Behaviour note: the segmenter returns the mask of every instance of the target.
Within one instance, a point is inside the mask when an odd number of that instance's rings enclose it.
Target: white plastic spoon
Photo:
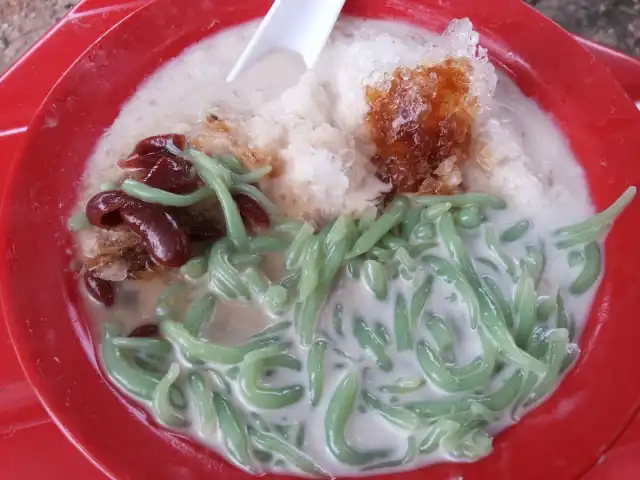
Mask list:
[[[266,55],[277,50],[288,50],[300,54],[307,68],[311,69],[325,45],[343,7],[345,0],[275,0],[271,8],[261,23],[257,31],[231,71],[227,79],[227,83],[232,81]]]

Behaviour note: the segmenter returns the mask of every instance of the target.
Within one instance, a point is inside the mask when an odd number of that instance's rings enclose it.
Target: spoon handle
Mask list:
[[[311,68],[314,64],[325,45],[346,0],[275,0],[270,10],[264,18],[255,34],[227,78],[228,82],[232,81],[248,68],[267,54],[277,50],[289,50],[300,54],[307,68]]]

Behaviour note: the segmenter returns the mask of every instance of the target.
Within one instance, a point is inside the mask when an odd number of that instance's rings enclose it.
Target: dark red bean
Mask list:
[[[168,267],[180,267],[190,259],[190,246],[188,236],[186,232],[169,213],[158,207],[149,205],[143,208],[124,208],[120,210],[120,215],[124,224],[141,237],[142,244],[156,264]]]
[[[166,207],[147,203],[133,198],[121,191],[107,191],[98,194],[91,198],[87,204],[86,210],[87,216],[91,224],[101,228],[112,228],[123,224],[128,226],[132,231],[140,236],[142,245],[156,264],[168,267],[179,267],[188,261],[190,252],[188,229],[183,227],[166,211]]]
[[[148,204],[132,197],[119,190],[112,190],[98,193],[89,199],[85,209],[89,222],[93,225],[102,228],[112,228],[122,224],[122,219],[120,213],[121,209],[126,208],[141,208]]]
[[[210,241],[214,241],[225,236],[226,232],[224,221],[216,218],[211,215],[207,215],[202,213],[197,213],[185,208],[174,208],[168,210],[171,215],[186,232],[192,242]]]
[[[115,290],[113,282],[98,277],[93,271],[87,271],[84,275],[84,281],[85,287],[90,296],[100,303],[107,307],[109,307],[113,305],[115,301]]]
[[[268,229],[270,225],[270,219],[268,214],[256,200],[249,196],[244,194],[234,194],[233,198],[237,205],[244,222],[247,227],[255,230],[258,229]]]
[[[118,167],[125,169],[144,169],[148,170],[154,167],[158,161],[167,154],[164,152],[160,153],[144,154],[133,153],[125,159],[118,160]]]
[[[190,240],[194,242],[210,241],[214,241],[225,236],[226,230],[224,226],[212,221],[202,219],[191,223],[188,227],[188,232]]]
[[[141,183],[176,194],[186,194],[191,193],[199,187],[199,181],[195,171],[190,163],[182,159],[162,156],[143,179]]]
[[[129,333],[128,337],[139,338],[153,338],[159,336],[159,329],[158,325],[154,324],[145,324],[137,327]]]
[[[178,149],[183,150],[186,144],[186,139],[185,135],[177,134],[164,134],[149,137],[142,140],[137,144],[133,152],[143,155],[157,153],[165,153],[169,151],[165,147],[169,144],[173,144]]]

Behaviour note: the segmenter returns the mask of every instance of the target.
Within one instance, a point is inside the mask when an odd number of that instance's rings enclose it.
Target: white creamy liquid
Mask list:
[[[276,90],[287,77],[282,70],[286,65],[281,58],[266,59],[250,77],[235,86],[226,85],[225,77],[257,26],[253,23],[225,31],[189,48],[146,80],[99,143],[86,174],[86,196],[94,193],[100,183],[118,177],[116,161],[129,153],[137,141],[149,135],[188,130],[209,111],[235,112],[256,145],[274,150],[292,169],[288,181],[301,183],[309,179],[309,187],[296,203],[280,196],[287,182],[263,185],[275,201],[294,210],[287,213],[331,218],[342,212],[363,212],[370,204],[365,199],[386,189],[372,175],[366,161],[371,148],[363,125],[367,107],[362,86],[379,80],[396,66],[438,61],[450,54],[474,57],[474,88],[483,110],[476,124],[477,156],[489,168],[488,172],[470,161],[464,172],[467,190],[492,193],[505,199],[510,208],[489,218],[498,233],[523,218],[534,224],[524,239],[504,247],[516,258],[522,258],[524,245],[542,242],[548,247],[545,272],[537,293],[554,297],[559,288],[567,288],[578,273],[568,267],[566,254],[551,247],[550,234],[555,228],[580,221],[593,213],[584,176],[566,142],[553,122],[506,77],[498,73],[498,84],[490,65],[474,56],[478,37],[465,22],[458,23],[446,39],[398,23],[341,19],[315,70],[274,101],[268,90],[256,90],[253,80],[260,78]],[[383,373],[359,346],[352,335],[351,318],[356,313],[370,322],[379,322],[393,334],[394,300],[397,293],[410,297],[413,283],[400,279],[394,282],[387,301],[376,301],[360,281],[343,276],[319,318],[317,332],[327,332],[334,346],[354,358],[349,361],[330,348],[326,356],[324,394],[320,404],[312,409],[306,397],[288,409],[259,413],[270,422],[306,426],[306,441],[302,450],[332,476],[378,474],[386,470],[363,473],[360,468],[339,463],[325,445],[324,422],[326,406],[337,383],[347,371],[368,367],[363,386],[389,404],[390,398],[376,389],[404,377],[423,377],[413,351],[398,353],[392,345],[388,351],[395,365],[391,373]],[[470,363],[482,350],[476,333],[470,328],[466,304],[451,296],[454,289],[441,281],[437,281],[426,308],[450,321],[456,337],[455,359],[458,364]],[[403,457],[407,447],[407,433],[387,423],[372,409],[363,414],[355,410],[345,433],[354,448],[365,450],[381,448],[390,450],[389,461]],[[242,306],[240,311],[226,303],[207,327],[207,336],[219,343],[236,343],[276,321],[253,307]],[[333,155],[344,167],[344,177],[336,179],[337,187],[313,186],[314,170],[294,166],[293,159],[301,165],[319,155]],[[138,290],[144,301],[133,310],[124,306],[118,307],[144,322],[151,317],[158,290],[129,283],[128,289]],[[307,384],[305,367],[306,351],[296,344],[290,351],[304,363],[300,373],[282,370],[271,380],[278,385]],[[566,296],[567,306],[582,331],[596,288],[579,297]],[[344,339],[332,334],[332,311],[337,302],[344,306]],[[402,396],[402,401],[431,398],[443,398],[444,394],[428,383],[420,391]],[[453,460],[436,451],[398,469],[405,470],[436,462]],[[480,239],[469,233],[468,244],[473,257],[491,257]],[[188,432],[226,456],[219,435],[202,437],[194,428]],[[252,410],[234,384],[234,403],[246,413]],[[501,418],[489,428],[495,433],[512,423],[510,418]],[[512,283],[501,282],[503,293],[510,300]],[[476,267],[481,275],[492,275],[490,268],[478,263]],[[323,199],[334,195],[340,198],[324,209]],[[497,386],[511,372],[507,368],[496,381]],[[417,337],[429,340],[429,334],[419,328]],[[441,247],[430,253],[446,256]],[[301,473],[286,466],[281,470],[297,474]],[[309,151],[309,142],[318,149]]]

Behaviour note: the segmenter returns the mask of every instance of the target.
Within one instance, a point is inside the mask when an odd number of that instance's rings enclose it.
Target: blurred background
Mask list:
[[[640,58],[640,0],[526,0],[532,5],[570,31]],[[0,0],[0,73],[45,33],[52,25],[77,4],[79,0]]]

